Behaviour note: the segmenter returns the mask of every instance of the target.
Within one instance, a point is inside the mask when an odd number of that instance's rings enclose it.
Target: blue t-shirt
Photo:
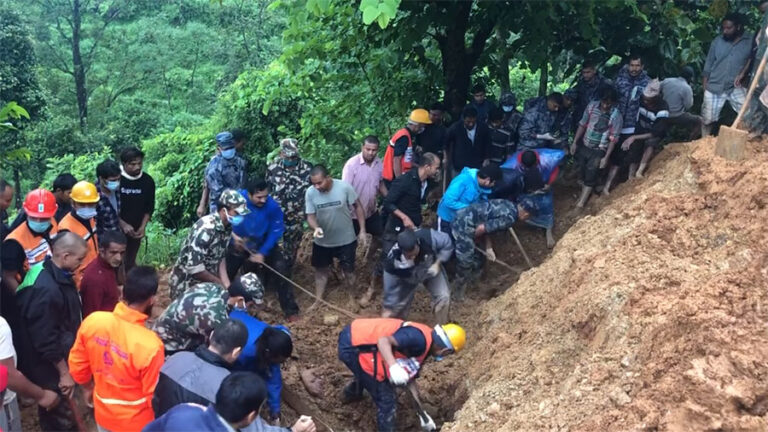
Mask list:
[[[417,328],[409,326],[404,326],[396,331],[393,336],[397,343],[397,347],[394,347],[395,350],[408,357],[417,357],[423,354],[429,347],[426,346],[427,341],[422,332]]]

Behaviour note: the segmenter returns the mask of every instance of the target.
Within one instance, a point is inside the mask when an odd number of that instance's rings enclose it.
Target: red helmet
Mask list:
[[[53,217],[58,207],[54,195],[48,190],[40,188],[30,191],[26,196],[23,205],[23,207],[27,215],[36,218],[49,218]]]

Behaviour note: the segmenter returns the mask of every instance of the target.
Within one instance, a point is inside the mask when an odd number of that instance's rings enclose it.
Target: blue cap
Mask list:
[[[216,135],[215,139],[219,147],[223,149],[227,149],[234,148],[235,144],[233,136],[230,132],[226,131],[225,132],[221,132]]]

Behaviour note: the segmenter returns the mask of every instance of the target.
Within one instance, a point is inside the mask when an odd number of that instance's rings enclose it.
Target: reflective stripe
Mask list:
[[[128,401],[116,399],[104,398],[100,397],[97,393],[94,392],[95,397],[105,404],[114,405],[134,406],[139,405],[146,403],[147,399],[146,397],[133,401]]]

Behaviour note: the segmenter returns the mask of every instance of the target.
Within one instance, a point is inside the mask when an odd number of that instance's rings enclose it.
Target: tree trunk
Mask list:
[[[540,74],[539,87],[538,96],[544,96],[547,94],[548,80],[548,62],[544,61],[540,67]]]
[[[21,189],[20,171],[18,167],[14,165],[13,169],[13,173],[15,188],[15,207],[18,212],[22,207],[23,200],[22,196]]]
[[[73,0],[72,7],[72,40],[73,73],[76,90],[76,96],[78,108],[79,123],[82,132],[86,134],[87,124],[87,105],[88,99],[86,83],[86,75],[80,48],[80,39],[81,21],[80,0]]]

